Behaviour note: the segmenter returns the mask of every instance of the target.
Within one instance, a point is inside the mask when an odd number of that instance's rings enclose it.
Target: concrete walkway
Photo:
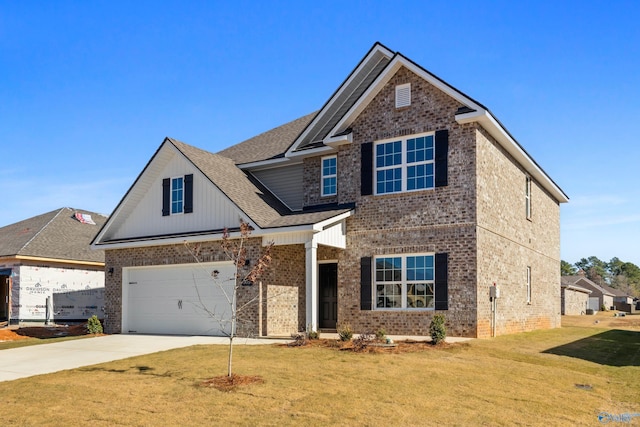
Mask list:
[[[201,344],[228,344],[228,339],[224,337],[192,336],[125,335],[121,334],[110,335],[22,347],[13,349],[0,350],[0,382],[71,369],[178,348]],[[235,338],[234,345],[260,345],[287,342],[291,340]]]

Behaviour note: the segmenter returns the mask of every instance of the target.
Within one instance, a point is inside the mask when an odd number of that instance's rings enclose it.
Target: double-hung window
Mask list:
[[[162,179],[162,215],[165,216],[193,213],[193,174],[188,174],[181,177],[165,178]]]
[[[532,300],[531,275],[531,267],[527,265],[526,274],[526,300],[527,304],[531,304]]]
[[[435,275],[434,254],[419,254],[418,255],[384,256],[375,258],[375,309],[433,309],[435,305],[434,282]]]
[[[434,181],[435,177],[434,166],[435,150],[433,133],[416,135],[407,138],[382,141],[375,144],[375,184],[376,194],[394,193],[434,188]]]
[[[171,214],[179,214],[183,213],[184,201],[184,181],[182,176],[177,178],[171,178]]]
[[[321,196],[332,196],[337,194],[337,156],[322,157],[321,174]]]

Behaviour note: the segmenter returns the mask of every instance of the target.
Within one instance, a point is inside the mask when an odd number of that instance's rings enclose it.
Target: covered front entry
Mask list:
[[[232,262],[135,267],[123,268],[123,313],[122,332],[129,333],[191,335],[212,335],[217,336],[226,335],[230,330],[231,308],[222,288],[231,296],[233,284],[234,267]]]
[[[319,293],[320,291],[319,301],[320,305],[319,310],[319,328],[324,329],[336,329],[337,319],[338,294],[337,289],[337,263],[323,263],[319,265]]]

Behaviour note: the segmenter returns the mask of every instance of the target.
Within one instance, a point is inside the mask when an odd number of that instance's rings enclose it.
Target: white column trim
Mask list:
[[[305,243],[306,277],[306,327],[312,331],[317,331],[319,319],[318,312],[319,297],[318,282],[318,268],[317,253],[318,245],[315,235],[311,240]]]

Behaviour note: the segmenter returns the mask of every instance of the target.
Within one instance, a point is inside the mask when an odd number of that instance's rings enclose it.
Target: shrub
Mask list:
[[[96,315],[93,315],[88,319],[87,324],[87,329],[90,334],[99,334],[103,333],[103,328],[100,321]]]
[[[361,334],[353,340],[354,351],[358,352],[359,351],[364,351],[368,346],[374,342],[376,338],[376,334],[370,333],[371,332],[366,332]]]
[[[351,340],[353,335],[353,331],[349,323],[343,323],[337,326],[337,332],[341,341],[349,341]]]
[[[307,334],[305,333],[296,333],[291,335],[291,337],[293,341],[288,344],[288,346],[296,347],[297,346],[305,346],[307,343]]]
[[[319,331],[315,330],[317,331],[312,330],[310,326],[308,326],[306,334],[308,339],[311,340],[316,340],[320,338],[320,334]]]
[[[445,319],[444,315],[440,314],[434,315],[429,329],[433,344],[437,344],[444,341],[446,337]]]
[[[386,331],[382,328],[381,328],[377,330],[375,335],[377,340],[380,341],[384,342],[386,339]]]

